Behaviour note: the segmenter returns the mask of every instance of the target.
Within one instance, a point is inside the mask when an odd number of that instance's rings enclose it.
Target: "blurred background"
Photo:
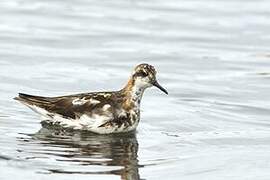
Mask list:
[[[0,179],[80,179],[120,179],[124,180],[137,179],[194,179],[217,180],[221,179],[242,180],[258,180],[269,179],[270,157],[270,60],[270,20],[270,1],[263,0],[150,0],[7,0],[1,0],[0,5],[0,135]],[[156,66],[159,82],[170,92],[168,97],[155,88],[146,91],[142,101],[141,120],[136,135],[126,134],[122,135],[100,136],[84,133],[59,134],[45,129],[41,129],[39,117],[33,112],[12,99],[19,92],[47,96],[55,96],[83,92],[110,90],[117,90],[124,86],[133,68],[140,63],[148,63]]]

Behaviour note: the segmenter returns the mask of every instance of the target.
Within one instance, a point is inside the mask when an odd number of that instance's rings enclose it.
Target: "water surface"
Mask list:
[[[69,179],[154,179],[204,179],[261,180],[270,178],[270,124],[269,120],[270,114],[270,42],[269,1],[263,0],[254,1],[228,0],[215,1],[211,0],[165,0],[117,0],[113,1],[103,0],[69,0],[65,1],[37,0],[1,0],[0,5],[0,135],[0,179]],[[48,96],[53,96],[83,92],[110,90],[116,90],[123,87],[134,66],[145,61],[155,66],[158,71],[158,78],[161,84],[169,90],[169,97],[154,88],[147,91],[142,102],[141,122],[135,134],[112,135],[104,136],[81,132],[65,133],[41,129],[39,117],[33,112],[12,99],[19,92]]]

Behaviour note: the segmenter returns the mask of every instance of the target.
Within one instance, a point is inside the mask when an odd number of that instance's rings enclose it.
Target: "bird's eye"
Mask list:
[[[143,71],[139,73],[141,74],[140,75],[143,77],[145,77],[149,75],[145,72]]]

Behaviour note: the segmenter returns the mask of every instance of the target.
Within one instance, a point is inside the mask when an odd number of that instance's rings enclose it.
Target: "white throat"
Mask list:
[[[131,90],[131,98],[134,103],[138,106],[140,106],[141,99],[146,88],[150,86],[149,85],[143,82],[139,81],[135,81],[134,85]]]

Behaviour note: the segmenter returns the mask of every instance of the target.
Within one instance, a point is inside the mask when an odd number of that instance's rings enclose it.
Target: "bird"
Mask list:
[[[27,106],[40,115],[42,119],[41,124],[49,124],[53,126],[59,126],[64,129],[79,130],[88,131],[99,134],[125,133],[126,132],[135,131],[140,120],[140,106],[142,97],[146,89],[155,86],[168,95],[168,91],[159,84],[156,77],[157,73],[154,66],[144,63],[136,66],[133,71],[126,85],[121,89],[117,91],[92,92],[61,96],[51,97],[38,96],[20,93],[14,99]]]

